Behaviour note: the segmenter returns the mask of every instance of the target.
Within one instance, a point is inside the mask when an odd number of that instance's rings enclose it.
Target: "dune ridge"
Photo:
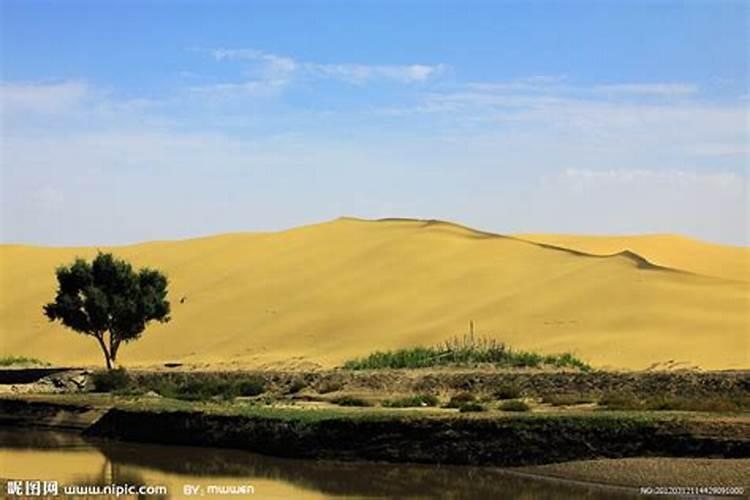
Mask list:
[[[140,341],[123,347],[120,360],[129,365],[146,365],[170,361],[254,367],[331,367],[371,351],[437,343],[465,331],[470,319],[476,323],[478,332],[519,348],[547,353],[571,351],[599,367],[636,369],[685,363],[709,369],[747,368],[750,325],[750,283],[683,267],[680,255],[670,260],[663,246],[658,255],[622,242],[579,248],[559,239],[494,234],[443,221],[410,219],[363,220],[350,217],[273,233],[237,233],[177,241],[159,241],[113,248],[99,247],[139,265],[163,269],[169,276],[174,319],[168,324],[151,326]],[[54,268],[79,256],[91,259],[97,247],[63,248],[1,245],[0,258],[0,355],[26,355],[66,364],[101,364],[96,342],[46,322],[41,313],[42,305],[55,296]],[[705,244],[711,258],[723,255],[721,246]]]
[[[401,222],[422,223],[424,228],[435,225],[443,225],[464,231],[478,238],[504,238],[513,239],[553,250],[565,252],[585,257],[603,258],[612,257],[623,257],[633,261],[642,269],[657,269],[681,272],[688,272],[678,269],[654,264],[643,256],[631,250],[626,249],[609,253],[602,253],[587,251],[576,248],[544,242],[544,235],[538,235],[538,239],[533,237],[527,238],[485,231],[452,222],[435,219],[395,218],[384,218],[372,220],[349,217],[342,217],[341,220],[348,220],[362,222]]]
[[[622,236],[597,236],[554,234],[520,234],[515,237],[540,244],[567,248],[592,255],[609,255],[619,252],[631,252],[659,266],[707,276],[712,276],[734,281],[750,282],[750,247],[735,246],[710,243],[678,235],[661,234]]]

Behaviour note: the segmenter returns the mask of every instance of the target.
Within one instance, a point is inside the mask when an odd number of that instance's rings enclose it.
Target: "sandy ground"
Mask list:
[[[580,461],[546,465],[515,468],[515,471],[568,479],[634,487],[649,486],[743,486],[747,492],[750,485],[750,459],[663,458],[629,458],[627,459],[607,459],[588,461]]]
[[[121,361],[130,367],[176,361],[201,366],[222,362],[223,366],[294,368],[330,367],[375,350],[437,343],[466,331],[469,320],[474,320],[478,332],[516,347],[546,353],[572,351],[597,367],[639,369],[658,364],[665,366],[700,366],[711,370],[750,367],[750,282],[723,280],[724,273],[708,272],[704,275],[649,268],[634,255],[601,256],[550,248],[533,242],[493,235],[446,223],[409,220],[373,221],[343,219],[276,233],[233,234],[174,242],[155,242],[116,248],[102,248],[141,266],[153,266],[168,273],[173,310],[171,323],[149,327],[142,339],[121,349]],[[102,358],[95,341],[46,322],[41,306],[55,296],[54,268],[79,256],[92,258],[97,248],[47,248],[3,244],[0,249],[0,355],[32,356],[65,365],[99,365]],[[737,248],[696,244],[691,272],[705,268],[706,261],[736,277]],[[659,255],[649,253],[649,239],[640,251],[659,264],[677,267],[684,264],[682,240],[677,238],[671,255],[668,244],[653,244]],[[634,247],[617,238],[606,251]]]

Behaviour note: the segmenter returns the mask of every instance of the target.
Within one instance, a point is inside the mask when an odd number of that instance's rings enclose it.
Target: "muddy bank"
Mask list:
[[[81,432],[89,427],[107,412],[107,408],[99,408],[91,406],[52,403],[30,402],[19,399],[0,399],[0,425],[16,427],[31,427],[73,431]]]
[[[83,432],[87,435],[143,442],[237,448],[274,456],[319,459],[510,466],[550,463],[606,457],[611,458],[639,456],[710,457],[738,458],[750,456],[750,440],[740,437],[721,437],[694,433],[675,422],[660,422],[624,417],[561,416],[557,417],[513,417],[494,419],[452,419],[387,417],[374,419],[342,417],[316,421],[208,414],[197,412],[170,412],[158,413],[113,409]]]
[[[241,449],[273,456],[295,458],[475,465],[518,466],[604,458],[641,457],[705,457],[750,458],[750,435],[746,421],[698,419],[652,418],[619,414],[532,415],[486,418],[347,414],[315,419],[303,410],[296,415],[282,417],[233,414],[218,414],[196,411],[140,410],[57,404],[52,402],[31,402],[15,399],[0,399],[0,425],[56,427],[80,430],[85,435],[148,443],[203,446]]]

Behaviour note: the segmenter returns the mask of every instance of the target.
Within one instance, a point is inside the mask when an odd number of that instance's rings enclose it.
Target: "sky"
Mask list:
[[[750,4],[744,0],[666,1],[422,1],[75,1],[0,0],[0,242],[48,245],[106,245],[192,237],[229,232],[278,230],[345,216],[436,218],[501,233],[639,234],[674,233],[716,242],[744,245],[750,244],[748,69]]]

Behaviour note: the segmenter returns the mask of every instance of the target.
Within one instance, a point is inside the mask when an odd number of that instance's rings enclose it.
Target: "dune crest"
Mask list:
[[[149,265],[164,270],[169,276],[174,319],[168,324],[151,326],[140,341],[122,348],[121,361],[127,365],[163,363],[168,361],[245,366],[333,366],[371,351],[437,343],[465,331],[470,319],[476,323],[478,332],[520,348],[548,353],[570,351],[599,367],[643,369],[672,360],[711,369],[748,367],[748,334],[750,330],[750,283],[699,273],[635,245],[600,244],[595,248],[566,247],[567,240],[498,235],[443,221],[407,219],[373,221],[343,218],[328,222],[272,233],[238,233],[180,241],[161,241],[100,250],[111,251],[139,266]],[[66,364],[102,364],[94,341],[47,322],[41,312],[42,305],[53,298],[55,289],[54,268],[79,256],[91,258],[98,248],[51,248],[4,244],[0,250],[0,355],[26,355]],[[694,248],[708,248],[711,256],[720,251],[705,243]]]
[[[634,253],[656,265],[729,280],[750,282],[750,247],[723,245],[705,242],[677,235],[596,236],[589,236],[554,234],[521,234],[516,237],[537,243],[563,247],[595,255],[604,255],[627,251]]]

